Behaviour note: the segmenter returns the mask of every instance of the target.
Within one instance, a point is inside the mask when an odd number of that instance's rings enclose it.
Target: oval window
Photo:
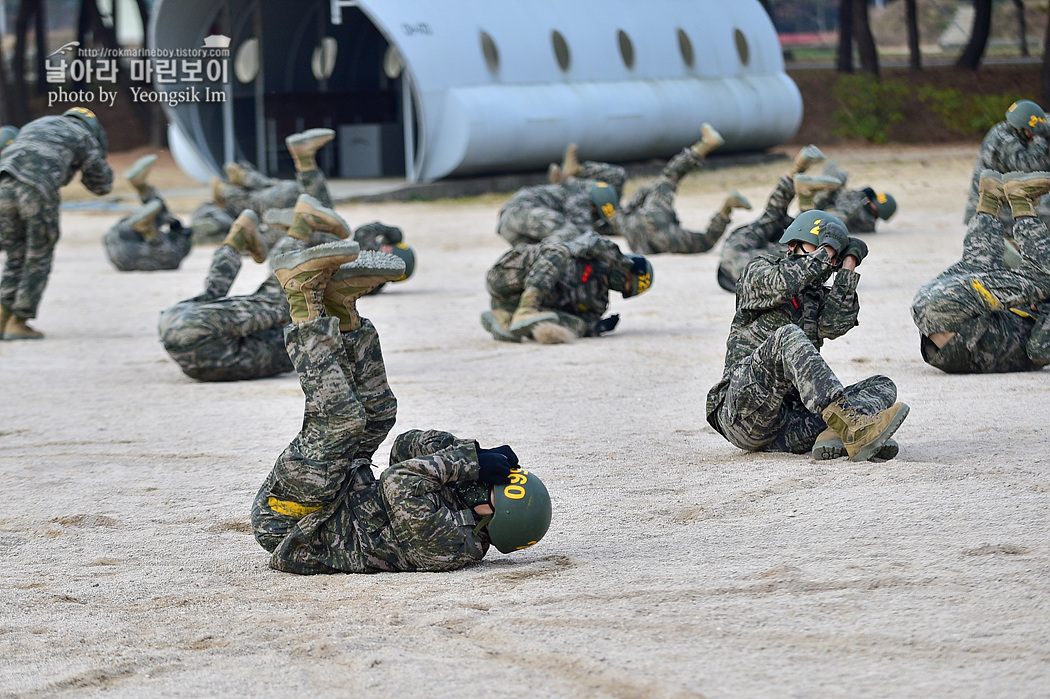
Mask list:
[[[555,29],[552,33],[552,42],[555,54],[558,64],[563,71],[568,71],[571,64],[571,54],[567,43],[562,34]]]
[[[499,54],[497,46],[491,36],[483,30],[480,35],[483,54],[486,64],[490,72],[494,74],[498,73],[499,69]]]
[[[259,40],[253,37],[245,41],[237,50],[234,60],[234,74],[241,83],[250,83],[255,79],[259,72],[260,67],[259,52]]]
[[[632,42],[628,35],[622,30],[618,30],[618,40],[619,48],[623,62],[628,69],[633,69],[635,56]]]
[[[318,81],[325,80],[331,76],[334,70],[336,63],[338,45],[336,39],[326,36],[322,41],[314,50],[311,63],[312,72],[314,76]]]
[[[693,47],[688,35],[681,29],[677,29],[678,44],[682,58],[686,66],[692,68],[694,64],[694,56]]]
[[[736,46],[742,65],[747,66],[749,63],[749,46],[746,38],[740,29],[734,29],[734,37]]]

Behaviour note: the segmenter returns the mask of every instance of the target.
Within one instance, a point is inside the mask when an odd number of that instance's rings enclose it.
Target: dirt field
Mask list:
[[[199,384],[185,377],[157,343],[157,312],[200,291],[211,248],[197,248],[177,272],[117,273],[106,262],[99,238],[119,214],[66,211],[53,274],[36,325],[49,334],[41,343],[0,343],[0,482],[5,503],[0,519],[0,694],[9,697],[80,696],[494,696],[581,697],[1050,696],[1050,438],[1050,385],[1046,373],[994,376],[946,376],[922,363],[908,309],[915,290],[958,257],[964,230],[960,221],[976,145],[828,151],[850,172],[852,184],[882,187],[897,196],[901,211],[868,241],[872,252],[861,268],[861,325],[823,351],[844,382],[883,372],[895,380],[912,413],[897,434],[901,455],[889,463],[814,462],[803,456],[741,453],[711,429],[703,417],[706,393],[720,376],[734,299],[715,285],[715,255],[657,257],[654,288],[640,298],[612,301],[622,320],[614,334],[561,346],[497,344],[482,330],[477,317],[487,304],[482,275],[506,246],[492,231],[503,195],[465,201],[341,206],[353,225],[377,218],[401,226],[421,257],[416,276],[360,303],[383,337],[388,373],[401,408],[395,431],[440,427],[489,445],[508,442],[549,486],[556,511],[549,535],[536,547],[453,573],[298,577],[271,571],[247,524],[250,501],[273,461],[299,428],[303,400],[296,376],[229,384]],[[678,206],[684,222],[703,226],[729,188],[738,187],[760,207],[786,163],[693,174],[683,186]],[[268,271],[248,261],[234,292],[250,292]],[[178,186],[180,176],[160,174],[157,182]]]

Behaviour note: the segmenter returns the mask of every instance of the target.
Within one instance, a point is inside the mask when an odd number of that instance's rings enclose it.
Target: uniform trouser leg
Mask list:
[[[734,280],[738,279],[747,263],[759,252],[780,247],[779,240],[784,230],[782,224],[787,216],[787,209],[794,196],[794,182],[789,176],[782,176],[771,194],[764,212],[753,222],[740,227],[731,232],[726,239],[721,252],[720,268]]]
[[[333,204],[323,171],[319,168],[313,169],[296,173],[296,178],[299,186],[303,192],[317,199],[325,207],[332,208]]]
[[[225,209],[210,202],[204,202],[194,211],[191,218],[191,229],[198,242],[221,242],[233,224],[234,218],[228,214]]]
[[[574,224],[561,213],[545,207],[522,206],[504,209],[501,213],[497,229],[497,233],[512,245],[530,244],[540,242],[548,238],[559,240],[571,240],[581,233]]]
[[[525,289],[532,288],[544,293],[551,291],[564,273],[572,255],[567,246],[553,241],[549,241],[539,246],[519,247],[506,252],[489,271],[486,276],[486,286],[490,296],[491,309],[501,309],[513,312],[517,307],[518,299]]]
[[[46,201],[34,188],[6,176],[0,182],[0,240],[7,258],[0,282],[0,301],[16,315],[25,319],[34,319],[50,274],[55,246],[59,237],[57,204]]]
[[[997,218],[988,214],[978,214],[971,219],[965,241],[963,258],[917,292],[911,309],[914,322],[923,335],[957,331],[965,322],[989,312],[1037,303],[1050,296],[1050,238],[1045,224],[1037,218],[1025,217],[1016,220],[1013,231],[1024,261],[1018,270],[1002,267],[1003,229]]]
[[[755,450],[764,448],[787,428],[790,415],[784,408],[785,398],[796,393],[806,410],[819,415],[830,404],[844,395],[843,386],[802,330],[797,325],[786,325],[779,328],[750,355],[732,368],[726,397],[718,412],[718,421],[729,441],[742,449]]]
[[[356,330],[342,333],[343,353],[339,355],[345,375],[353,378],[357,397],[365,412],[365,425],[361,432],[353,458],[371,464],[371,458],[396,422],[397,402],[388,382],[379,336],[373,324],[366,318],[361,318],[361,326]]]

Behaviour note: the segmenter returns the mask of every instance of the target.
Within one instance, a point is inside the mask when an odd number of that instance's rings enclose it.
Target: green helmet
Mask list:
[[[895,213],[897,206],[895,199],[890,194],[880,191],[876,191],[869,187],[862,190],[865,195],[868,199],[876,208],[876,215],[882,220],[887,220]]]
[[[392,247],[391,253],[404,261],[405,265],[405,274],[399,279],[394,281],[402,281],[408,278],[413,274],[415,266],[415,254],[413,248],[402,242],[399,242]]]
[[[86,124],[91,132],[95,137],[104,152],[108,152],[108,141],[105,130],[102,126],[94,112],[84,107],[74,107],[63,112],[62,116],[71,117],[79,120]]]
[[[614,267],[609,273],[609,280],[610,288],[623,294],[625,299],[645,292],[650,288],[654,277],[654,270],[650,261],[642,255],[629,254],[625,256],[632,260],[632,268],[630,272],[624,272]],[[625,291],[628,284],[629,279],[633,279],[634,283],[630,284],[630,289]]]
[[[510,484],[493,486],[494,513],[488,523],[488,534],[493,545],[503,554],[528,547],[538,542],[548,530],[552,514],[551,502],[547,489],[537,475],[517,467],[510,472]]]
[[[788,226],[779,242],[786,244],[796,241],[810,243],[815,246],[819,245],[821,226],[838,225],[846,232],[846,226],[838,217],[825,211],[815,209],[803,212]]]
[[[10,144],[19,133],[19,129],[13,126],[10,125],[0,128],[0,151],[2,151],[6,146]]]
[[[591,184],[589,191],[590,197],[594,206],[605,220],[611,220],[617,211],[618,197],[614,188],[607,183],[599,181]]]
[[[1041,126],[1045,127],[1047,123],[1047,118],[1043,109],[1037,104],[1029,100],[1018,100],[1009,107],[1006,113],[1006,119],[1014,128],[1036,130]]]

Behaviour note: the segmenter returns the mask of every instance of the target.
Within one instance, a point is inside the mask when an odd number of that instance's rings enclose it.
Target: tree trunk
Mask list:
[[[27,43],[30,20],[33,16],[34,10],[41,0],[25,0],[20,4],[15,25],[15,39],[14,54],[12,63],[11,90],[10,118],[15,123],[21,125],[28,121],[30,113],[27,88],[25,82]]]
[[[957,68],[972,70],[977,70],[979,66],[985,50],[991,27],[992,15],[992,0],[974,0],[975,14],[973,28],[970,40],[956,63]]]
[[[917,0],[906,0],[906,18],[907,34],[909,50],[909,67],[911,71],[922,71],[921,59],[920,34],[917,17]]]
[[[1029,51],[1027,41],[1027,32],[1023,0],[1013,0],[1017,10],[1019,28],[1019,35],[1021,56],[1029,57]]]
[[[877,49],[870,29],[868,5],[867,0],[854,0],[853,17],[854,22],[853,31],[857,44],[861,70],[879,76],[879,66]]]
[[[839,72],[848,73],[853,73],[852,37],[853,17],[853,0],[840,0],[839,11],[839,32],[838,63],[837,68]]]
[[[41,95],[46,93],[48,89],[46,78],[46,60],[48,55],[47,42],[46,1],[41,0],[36,3],[35,27],[36,41],[36,60],[37,94]]]
[[[1050,17],[1048,17],[1047,26],[1044,35],[1044,48],[1042,68],[1041,83],[1042,104],[1050,104]]]

